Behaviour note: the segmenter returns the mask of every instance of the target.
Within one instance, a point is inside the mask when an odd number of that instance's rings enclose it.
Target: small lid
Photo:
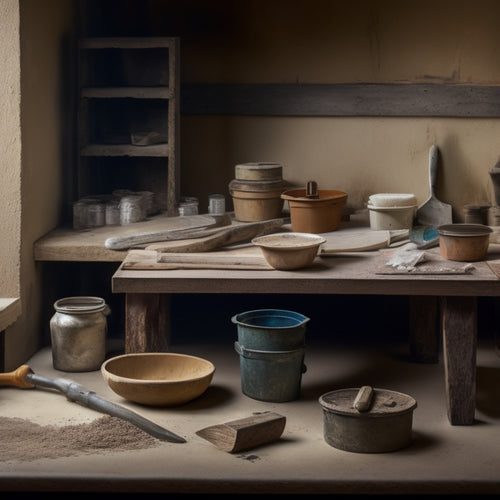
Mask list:
[[[319,398],[319,402],[324,409],[332,412],[338,414],[361,418],[366,417],[373,418],[391,415],[391,416],[411,411],[417,407],[417,402],[413,397],[399,392],[367,386],[359,388],[351,388],[338,390],[326,393]],[[359,404],[360,400],[368,401],[367,394],[369,394],[369,403],[365,405]]]
[[[377,194],[372,194],[368,199],[368,205],[375,207],[394,207],[413,206],[417,204],[416,198],[414,194],[402,193],[379,193]]]
[[[68,297],[57,300],[54,304],[54,309],[58,312],[69,314],[78,314],[93,313],[103,311],[108,308],[103,298],[89,296],[76,296],[74,297]]]
[[[444,236],[474,237],[479,236],[483,236],[489,234],[493,231],[491,227],[485,225],[479,224],[457,223],[452,224],[442,225],[437,228],[439,233]]]
[[[278,180],[282,179],[282,165],[275,162],[252,162],[235,165],[235,178],[239,180]]]

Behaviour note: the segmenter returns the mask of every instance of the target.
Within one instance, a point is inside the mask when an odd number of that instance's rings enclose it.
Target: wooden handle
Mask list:
[[[437,181],[438,157],[438,153],[439,151],[437,145],[432,145],[429,151],[429,180],[431,197],[435,195],[435,189]]]
[[[354,408],[361,412],[368,411],[371,407],[373,395],[373,390],[371,386],[362,386],[359,390],[353,404]]]
[[[22,365],[13,371],[5,373],[0,373],[0,386],[13,386],[23,388],[30,388],[34,387],[34,385],[26,381],[25,378],[27,374],[34,373],[28,365]]]

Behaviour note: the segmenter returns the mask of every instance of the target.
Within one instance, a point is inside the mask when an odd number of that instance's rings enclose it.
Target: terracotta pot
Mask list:
[[[229,183],[229,190],[232,197],[236,220],[244,222],[254,222],[268,220],[281,217],[284,203],[280,196],[286,188],[285,182],[281,180],[275,181],[242,181],[235,179]]]
[[[490,234],[493,230],[488,226],[477,224],[473,224],[458,223],[454,224],[443,225],[438,227],[440,251],[443,258],[455,261],[478,261],[484,259],[488,251]]]
[[[317,190],[317,198],[311,198],[307,197],[306,189],[295,189],[286,191],[281,194],[281,198],[288,201],[289,205],[292,229],[294,232],[313,233],[323,233],[337,230],[340,224],[342,212],[342,208],[345,204],[347,199],[347,193],[337,190]]]

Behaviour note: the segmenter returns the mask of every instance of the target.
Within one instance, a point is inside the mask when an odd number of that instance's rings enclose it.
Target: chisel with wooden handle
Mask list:
[[[61,378],[51,378],[45,377],[35,374],[28,365],[22,365],[14,371],[0,374],[0,386],[13,386],[21,388],[30,388],[39,387],[55,389],[66,395],[67,399],[103,413],[126,420],[149,434],[161,440],[177,443],[185,443],[185,439],[162,427],[134,412],[124,407],[104,399],[99,396],[94,392],[73,381]]]

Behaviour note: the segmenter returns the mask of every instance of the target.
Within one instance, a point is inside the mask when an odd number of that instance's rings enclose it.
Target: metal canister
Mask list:
[[[54,304],[55,313],[50,321],[53,367],[58,370],[70,372],[82,372],[99,370],[106,357],[107,316],[111,312],[103,298],[88,296],[80,297],[68,297],[57,300]]]

